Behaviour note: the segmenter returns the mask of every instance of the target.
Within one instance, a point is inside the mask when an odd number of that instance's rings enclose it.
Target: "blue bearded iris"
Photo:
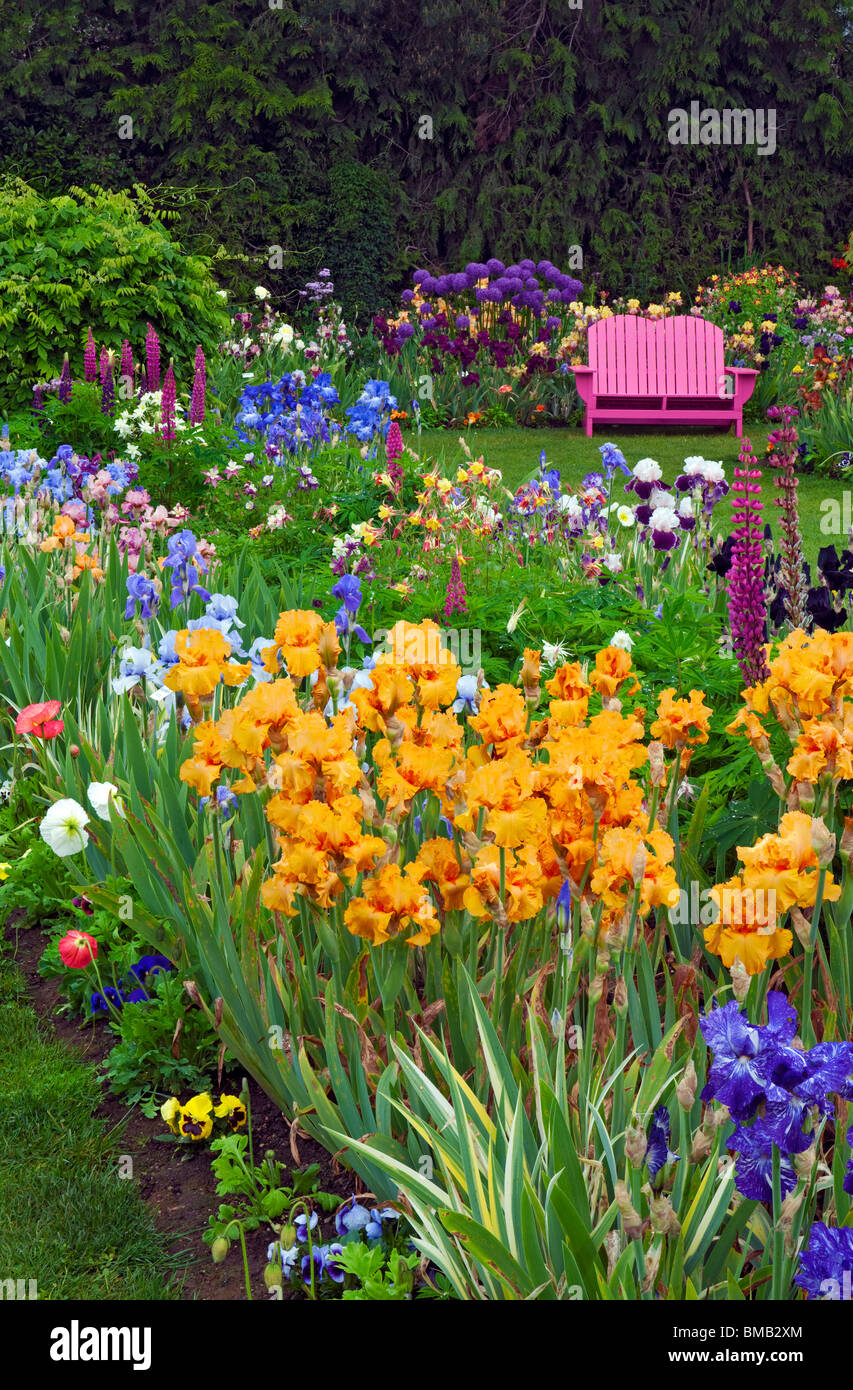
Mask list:
[[[650,1177],[654,1180],[658,1173],[669,1163],[678,1160],[678,1156],[669,1149],[671,1126],[669,1111],[667,1106],[660,1106],[655,1110],[650,1128],[647,1142],[646,1161]]]

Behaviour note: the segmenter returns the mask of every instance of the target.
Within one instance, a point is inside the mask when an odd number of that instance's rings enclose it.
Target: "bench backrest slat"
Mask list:
[[[589,365],[596,370],[596,388],[599,395],[657,396],[716,396],[724,363],[723,333],[719,327],[695,316],[678,316],[656,321],[633,315],[618,315],[595,322],[589,329]]]

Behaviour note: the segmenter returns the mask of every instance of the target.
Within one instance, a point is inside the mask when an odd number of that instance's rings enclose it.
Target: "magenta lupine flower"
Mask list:
[[[70,366],[67,352],[64,356],[58,391],[58,398],[60,402],[64,404],[70,402],[72,394],[72,382]]]
[[[744,439],[739,458],[744,467],[734,469],[733,496],[734,545],[732,552],[732,563],[728,578],[728,601],[729,621],[733,644],[744,681],[748,687],[755,686],[769,677],[764,644],[767,618],[764,594],[764,562],[762,550],[761,500],[761,470],[753,466],[756,462],[749,439]]]
[[[386,442],[386,457],[389,465],[396,461],[402,455],[404,448],[402,434],[398,421],[392,420],[389,427]]]
[[[95,381],[97,378],[97,350],[91,327],[89,327],[86,344],[84,352],[84,377],[86,381]]]
[[[443,611],[443,615],[446,621],[457,611],[463,614],[467,612],[466,597],[466,590],[462,579],[460,562],[457,554],[454,558]]]
[[[101,350],[99,366],[99,381],[103,384],[110,369],[110,354],[105,344]]]
[[[200,425],[204,423],[206,388],[206,363],[202,347],[198,344],[195,355],[195,370],[190,411],[190,424],[195,425]]]
[[[131,346],[127,338],[122,341],[120,368],[120,376],[125,380],[128,391],[132,392],[134,381],[134,366]]]
[[[773,500],[780,511],[780,526],[782,537],[780,545],[781,565],[781,583],[787,591],[786,610],[793,628],[805,627],[806,615],[807,587],[804,571],[802,538],[799,521],[797,495],[798,481],[795,470],[797,456],[798,434],[793,421],[799,412],[792,406],[772,407],[766,412],[771,419],[783,421],[781,426],[768,435],[768,442],[775,446],[770,463],[780,471],[774,482],[783,494]]]
[[[163,383],[161,405],[161,426],[163,439],[167,441],[174,440],[176,436],[175,421],[176,386],[171,359]]]
[[[147,388],[148,392],[157,392],[160,388],[160,347],[158,335],[151,324],[148,323],[145,343],[146,349],[146,368]]]

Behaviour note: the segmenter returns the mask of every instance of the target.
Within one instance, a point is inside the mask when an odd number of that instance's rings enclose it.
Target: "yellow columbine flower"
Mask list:
[[[379,509],[378,513],[380,520],[384,521],[390,519],[395,514],[392,508],[383,504]]]
[[[466,483],[468,480],[468,474],[463,468],[459,468],[457,472],[457,483]]]
[[[438,481],[437,489],[441,495],[445,495],[452,490],[453,486],[449,479],[443,478]]]
[[[433,473],[430,473],[422,476],[424,484],[428,487],[434,487],[437,482],[437,475]]]

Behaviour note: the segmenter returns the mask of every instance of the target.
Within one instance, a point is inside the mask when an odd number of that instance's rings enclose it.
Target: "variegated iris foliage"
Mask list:
[[[294,1125],[349,1162],[369,1190],[407,1211],[417,1246],[463,1300],[793,1298],[800,1251],[814,1219],[842,1228],[848,1217],[847,1145],[833,1097],[847,1097],[853,1063],[845,1052],[852,984],[847,942],[853,899],[839,788],[844,766],[814,722],[834,728],[837,750],[847,738],[847,639],[801,649],[812,676],[799,684],[789,648],[731,730],[745,729],[769,778],[778,829],[739,851],[745,868],[733,881],[703,869],[708,796],[700,787],[686,819],[681,790],[712,713],[700,692],[643,691],[624,649],[608,646],[591,665],[568,661],[543,682],[537,652],[527,652],[518,680],[458,695],[460,672],[432,624],[399,625],[389,646],[360,672],[348,665],[336,625],[289,594],[286,610],[258,571],[242,561],[216,581],[239,599],[253,638],[273,634],[244,662],[219,627],[200,627],[201,599],[186,597],[162,686],[175,697],[171,707],[118,676],[127,572],[113,548],[98,586],[84,573],[73,591],[53,583],[50,554],[8,554],[0,664],[14,706],[52,698],[62,701],[65,739],[29,749],[49,800],[85,797],[92,781],[117,788],[104,817],[87,826],[79,881],[92,901],[109,908],[108,880],[133,880],[135,928],[176,964],[226,1046]],[[743,912],[746,894],[774,891],[774,918]],[[772,1107],[786,1104],[796,1120],[785,1151]],[[718,908],[710,921],[691,905],[696,884]]]

